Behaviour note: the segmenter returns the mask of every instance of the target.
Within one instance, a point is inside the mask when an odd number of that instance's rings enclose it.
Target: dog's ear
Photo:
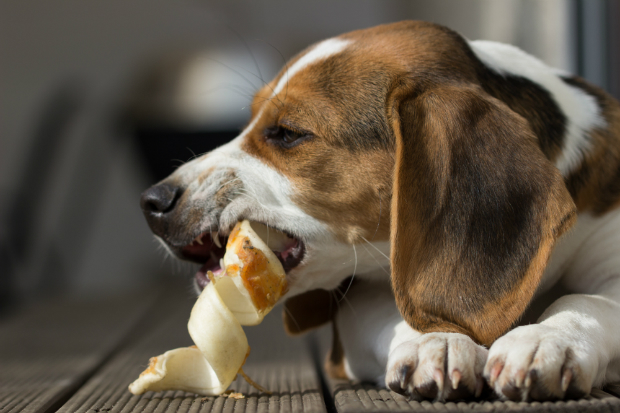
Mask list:
[[[388,113],[395,137],[396,158],[391,209],[391,248],[392,282],[398,308],[407,322],[421,332],[439,331],[465,333],[481,344],[489,345],[515,323],[527,307],[538,285],[556,239],[572,225],[576,217],[576,208],[558,171],[543,154],[527,121],[476,86],[436,86],[423,91],[405,87],[396,88],[389,98]]]
[[[334,296],[331,292],[321,289],[306,292],[288,299],[284,302],[283,317],[285,331],[289,334],[293,336],[301,334],[330,322],[334,319],[338,305]]]
[[[291,297],[285,301],[283,311],[283,319],[285,331],[290,335],[294,336],[322,326],[334,320],[341,301],[348,292],[353,290],[357,284],[353,277],[346,277],[337,288],[329,291],[322,289],[311,290],[301,294]]]

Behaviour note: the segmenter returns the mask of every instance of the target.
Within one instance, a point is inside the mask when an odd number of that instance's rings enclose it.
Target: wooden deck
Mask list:
[[[382,388],[327,379],[322,372],[322,350],[326,331],[300,338],[287,338],[282,329],[279,311],[273,311],[260,326],[245,328],[252,351],[244,370],[256,381],[274,393],[269,395],[258,392],[239,379],[230,387],[245,396],[240,399],[224,397],[203,397],[184,392],[146,393],[140,396],[130,394],[127,387],[147,365],[150,357],[174,348],[192,344],[186,329],[186,323],[195,298],[187,287],[171,286],[161,290],[94,302],[59,300],[41,303],[0,319],[0,412],[18,412],[41,413],[62,412],[103,413],[158,412],[285,413],[431,411],[441,410],[445,411],[620,412],[620,386],[610,386],[603,391],[597,390],[584,400],[550,403],[518,403],[494,401],[447,403],[415,402]]]

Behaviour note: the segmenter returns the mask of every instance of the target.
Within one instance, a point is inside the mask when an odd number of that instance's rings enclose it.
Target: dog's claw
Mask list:
[[[461,374],[458,370],[454,369],[451,376],[451,381],[452,387],[455,391],[458,387],[458,385],[461,379]]]
[[[401,344],[391,352],[386,377],[386,385],[393,390],[419,400],[424,399],[433,399],[437,401],[468,399],[475,395],[479,397],[482,392],[484,383],[482,377],[482,371],[488,350],[478,345],[470,338],[464,335],[456,333],[427,333],[416,339]]]
[[[523,384],[525,378],[526,372],[522,369],[521,369],[516,373],[515,378],[515,383],[514,383],[517,388],[521,388]]]
[[[476,381],[475,392],[474,394],[476,398],[480,397],[480,396],[482,393],[484,386],[484,380],[481,376],[477,376]]]
[[[496,341],[489,351],[489,362],[485,368],[489,382],[500,397],[514,401],[543,401],[558,400],[577,397],[588,393],[592,387],[593,374],[596,358],[591,357],[589,353],[574,345],[571,336],[561,329],[540,324],[532,324],[514,329]],[[498,376],[499,369],[495,370],[499,362],[504,367]]]
[[[437,393],[438,397],[443,394],[444,382],[444,375],[442,371],[438,369],[434,369],[436,370],[433,373],[433,379],[434,379],[436,384],[437,384],[438,389]]]
[[[503,369],[504,365],[502,363],[498,362],[493,366],[493,367],[490,372],[489,379],[489,384],[494,387],[495,382],[501,373]]]
[[[562,374],[561,385],[562,390],[565,394],[570,384],[571,380],[573,376],[572,370],[570,368],[566,368],[568,369],[565,369],[563,375]]]

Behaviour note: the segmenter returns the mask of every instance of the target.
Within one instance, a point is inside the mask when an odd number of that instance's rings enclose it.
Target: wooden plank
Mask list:
[[[283,331],[278,308],[259,326],[246,328],[251,350],[250,356],[243,370],[257,382],[273,392],[269,395],[259,392],[239,378],[230,388],[245,395],[242,400],[224,397],[202,397],[191,393],[170,391],[161,393],[148,392],[139,396],[130,395],[127,387],[147,365],[149,358],[174,348],[192,344],[186,325],[195,297],[187,297],[183,300],[173,299],[161,300],[150,321],[152,325],[148,334],[142,334],[121,351],[82,387],[58,412],[64,413],[75,412],[91,413],[112,412],[124,413],[135,412],[223,412],[248,413],[321,413],[326,411],[321,390],[321,383],[306,343],[303,339],[287,338]]]
[[[139,295],[125,296],[93,301],[57,299],[34,304],[0,322],[0,413],[18,412],[44,413],[59,406],[87,379],[124,340],[128,332],[146,312],[156,298],[156,291],[151,291]]]

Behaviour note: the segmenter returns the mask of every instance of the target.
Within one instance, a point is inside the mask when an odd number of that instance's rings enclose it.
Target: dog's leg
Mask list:
[[[485,348],[476,344],[468,337],[462,334],[442,333],[421,334],[413,329],[405,322],[397,309],[389,283],[372,283],[360,281],[349,290],[344,299],[340,301],[337,319],[339,334],[344,351],[344,365],[346,374],[351,379],[384,383],[394,391],[416,398],[428,398],[442,400],[452,400],[466,398],[480,392],[484,382],[482,374],[487,352]]]
[[[487,350],[474,342],[468,336],[457,333],[433,333],[421,334],[411,328],[406,322],[402,321],[396,327],[387,366],[386,384],[390,389],[417,399],[427,398],[441,401],[468,398],[472,396],[479,396],[482,391],[484,383],[482,375],[487,356]]]
[[[563,297],[555,302],[543,315],[537,324],[518,327],[496,341],[490,349],[488,362],[485,368],[485,376],[490,384],[499,395],[512,400],[549,400],[580,397],[588,394],[593,386],[601,386],[605,381],[620,379],[617,370],[608,374],[607,369],[610,362],[618,363],[620,340],[620,277],[614,288],[616,294],[594,295],[575,294]]]
[[[385,379],[385,367],[387,362],[389,348],[395,334],[395,326],[403,320],[398,311],[389,283],[384,281],[378,282],[359,281],[350,288],[344,297],[339,300],[339,307],[336,318],[336,323],[344,354],[344,366],[346,375],[354,380],[383,383]]]
[[[496,392],[503,397],[514,400],[548,400],[579,397],[588,394],[593,386],[598,387],[606,382],[620,380],[620,258],[618,252],[620,241],[620,217],[605,222],[580,247],[561,281],[568,290],[582,293],[564,296],[553,303],[540,317],[537,324],[518,327],[496,341],[491,347],[484,375]]]

